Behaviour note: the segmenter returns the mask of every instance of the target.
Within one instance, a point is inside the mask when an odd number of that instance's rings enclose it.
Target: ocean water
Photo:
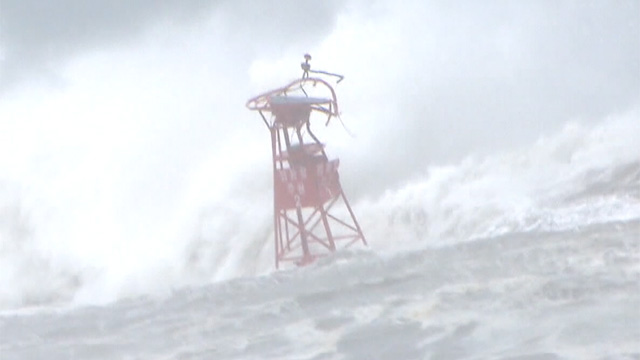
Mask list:
[[[637,110],[611,116],[592,126],[569,123],[561,130],[522,147],[483,157],[469,157],[459,163],[427,169],[421,177],[352,204],[371,246],[338,253],[307,267],[274,272],[272,262],[271,209],[268,190],[262,201],[236,199],[232,207],[220,208],[212,203],[195,223],[198,235],[172,246],[174,257],[140,257],[138,266],[111,268],[117,264],[88,265],[82,259],[47,246],[29,226],[29,208],[9,195],[17,192],[8,185],[1,189],[7,195],[0,221],[0,359],[505,359],[640,359],[640,117]],[[239,171],[237,182],[265,175]],[[270,184],[257,182],[254,191],[262,193]],[[230,185],[220,198],[236,193]],[[217,241],[212,234],[221,234],[227,241]],[[348,168],[342,170],[342,179],[349,176]]]

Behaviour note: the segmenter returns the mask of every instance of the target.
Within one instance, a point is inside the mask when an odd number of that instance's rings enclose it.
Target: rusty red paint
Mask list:
[[[324,147],[311,130],[310,122],[314,114],[323,116],[328,121],[332,117],[338,115],[338,105],[335,91],[329,83],[319,78],[304,77],[285,86],[264,93],[249,100],[246,106],[251,110],[258,111],[271,133],[273,163],[275,264],[278,269],[284,264],[291,263],[301,266],[309,264],[319,257],[325,256],[341,248],[345,248],[357,243],[368,244],[340,184],[338,170],[340,160],[327,158]],[[323,90],[326,97],[308,97],[305,86],[313,87],[315,93]]]

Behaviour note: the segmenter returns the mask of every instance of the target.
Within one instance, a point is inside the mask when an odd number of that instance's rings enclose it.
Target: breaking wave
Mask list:
[[[637,152],[640,136],[639,111],[632,111],[591,126],[569,123],[557,134],[541,138],[533,145],[481,158],[472,156],[455,165],[428,168],[421,179],[387,191],[378,198],[361,199],[353,204],[358,218],[371,245],[369,251],[392,256],[398,250],[445,246],[502,236],[506,234],[563,231],[599,224],[640,218],[640,158]],[[83,249],[62,247],[41,230],[38,208],[26,201],[19,184],[4,182],[0,215],[0,309],[14,309],[30,306],[105,303],[126,297],[169,292],[186,285],[202,284],[238,277],[266,274],[272,271],[270,175],[265,171],[238,167],[233,175],[229,175],[216,193],[199,198],[196,190],[184,203],[187,208],[178,230],[166,229],[168,234],[155,250],[146,239],[129,238],[126,245],[101,259],[83,255]],[[351,261],[348,253],[337,255],[336,261]],[[128,252],[127,261],[118,256],[118,252]],[[349,169],[343,169],[343,176],[354,176]],[[200,189],[208,184],[200,181]]]

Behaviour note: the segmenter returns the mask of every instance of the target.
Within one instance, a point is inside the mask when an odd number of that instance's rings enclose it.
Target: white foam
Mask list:
[[[613,171],[623,166],[640,167],[640,157],[637,152],[637,145],[640,138],[640,122],[636,111],[613,118],[593,127],[570,123],[557,135],[540,139],[533,146],[525,147],[513,152],[482,158],[469,157],[459,165],[430,168],[423,180],[416,181],[396,190],[390,190],[379,199],[359,204],[357,210],[370,240],[378,248],[395,248],[403,243],[428,242],[431,246],[514,232],[564,230],[600,222],[618,221],[640,218],[640,201],[623,189],[616,190],[616,179],[610,178]],[[609,193],[588,194],[588,186],[593,183],[594,172],[600,176],[598,180],[614,187]],[[639,184],[628,184],[636,189]]]

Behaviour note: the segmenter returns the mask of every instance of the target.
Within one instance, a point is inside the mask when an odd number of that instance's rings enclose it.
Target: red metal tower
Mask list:
[[[340,248],[346,248],[358,242],[367,244],[364,236],[340,184],[338,171],[339,159],[329,160],[322,144],[310,129],[312,114],[325,116],[327,125],[332,117],[339,115],[335,91],[329,83],[322,79],[309,77],[309,73],[317,73],[339,77],[338,83],[342,80],[342,76],[321,71],[310,70],[310,55],[305,55],[305,61],[302,65],[303,77],[283,87],[266,92],[249,100],[246,106],[251,110],[258,111],[271,134],[273,165],[275,264],[278,269],[284,263],[293,263],[297,265],[305,265]],[[309,97],[307,91],[309,87],[313,87],[314,93],[322,90],[327,97]]]

